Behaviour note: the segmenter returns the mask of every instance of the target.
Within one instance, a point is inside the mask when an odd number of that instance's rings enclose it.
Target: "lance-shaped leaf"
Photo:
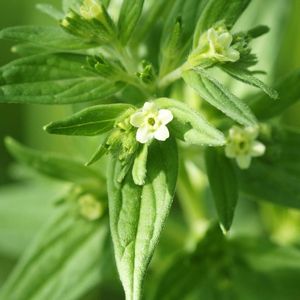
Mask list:
[[[6,39],[13,40],[19,42],[31,43],[36,46],[49,48],[61,50],[73,50],[80,49],[91,48],[95,45],[85,43],[80,39],[73,36],[67,33],[59,27],[49,26],[19,26],[2,29],[0,32],[0,39]]]
[[[235,208],[237,203],[238,197],[238,187],[237,178],[234,167],[229,159],[225,157],[223,152],[217,151],[219,150],[214,148],[206,149],[205,155],[206,167],[210,186],[212,193],[219,218],[220,222],[223,226],[227,232],[230,228],[233,220]]]
[[[226,88],[219,82],[211,76],[205,70],[201,68],[197,68],[196,71],[186,71],[183,73],[183,77],[187,84],[197,91],[202,98],[228,116],[242,125],[247,126],[252,126],[256,124],[256,119],[254,115],[251,111],[248,105],[234,95]]]
[[[51,154],[38,151],[23,146],[11,138],[6,138],[5,141],[6,146],[9,151],[17,160],[33,169],[42,174],[57,179],[71,182],[86,186],[97,186],[101,185],[101,175],[97,172],[91,169],[84,166],[80,163],[70,159],[64,156],[56,154]]]
[[[124,0],[122,5],[118,22],[119,34],[120,39],[123,44],[126,44],[130,38],[133,32],[142,13],[143,6],[144,2],[144,0]]]
[[[109,81],[104,79],[94,72],[84,68],[86,65],[86,56],[74,54],[63,54],[48,54],[36,55],[16,60],[0,68],[0,103],[26,103],[49,104],[67,104],[84,102],[104,99],[113,95],[122,89],[123,84]]]
[[[79,112],[64,120],[60,121],[53,122],[46,126],[45,125],[45,130],[49,133],[53,134],[85,136],[92,136],[101,134],[106,132],[112,129],[118,117],[127,110],[134,107],[128,104],[109,104],[105,105],[99,105],[90,107],[83,110]]]
[[[75,300],[80,298],[91,289],[101,282],[109,271],[111,267],[112,261],[109,251],[108,244],[108,222],[107,218],[92,222],[85,220],[77,215],[73,215],[68,212],[68,208],[64,207],[56,212],[54,216],[48,221],[31,246],[25,253],[11,275],[2,288],[0,294],[0,299],[12,300],[16,299],[20,300],[37,299],[56,299]]]
[[[221,65],[221,69],[227,73],[232,77],[240,81],[258,88],[262,90],[265,93],[271,98],[276,99],[278,98],[278,94],[277,91],[267,85],[256,77],[248,70],[237,67],[233,64],[226,64],[222,66]]]
[[[168,125],[173,135],[178,138],[190,144],[201,145],[212,145],[216,146],[223,145],[225,141],[224,135],[218,130],[211,125],[198,113],[185,104],[176,100],[165,98],[161,98],[154,101],[161,108],[165,108],[171,111],[173,115],[174,119]]]
[[[218,22],[223,21],[229,28],[232,27],[252,0],[208,0],[202,12],[198,21],[194,35],[194,47],[197,47],[201,34]]]
[[[281,80],[275,85],[275,89],[278,91],[279,97],[278,101],[274,102],[270,102],[270,100],[265,95],[261,94],[256,97],[251,103],[250,105],[255,114],[259,120],[264,120],[272,118],[277,116],[292,105],[297,102],[300,98],[300,87],[299,83],[300,79],[300,71],[297,70]]]
[[[166,142],[153,142],[149,148],[147,170],[147,174],[144,186],[137,186],[134,182],[130,171],[121,184],[117,180],[118,175],[121,167],[119,162],[111,160],[108,172],[108,183],[110,223],[113,240],[117,266],[126,295],[126,300],[136,300],[140,299],[142,282],[148,265],[150,261],[159,238],[164,223],[169,212],[171,206],[176,184],[178,163],[177,148],[173,139],[169,138]]]

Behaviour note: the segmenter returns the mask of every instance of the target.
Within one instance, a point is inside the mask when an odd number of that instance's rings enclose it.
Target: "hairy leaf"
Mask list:
[[[242,125],[247,126],[252,126],[256,124],[256,119],[248,106],[241,100],[234,95],[226,88],[203,69],[197,67],[197,71],[187,71],[183,73],[183,77],[187,84],[197,91],[201,97],[209,103],[214,106],[228,116]]]
[[[108,223],[106,218],[100,221],[94,222],[89,222],[76,216],[71,215],[66,209],[60,209],[55,215],[40,232],[34,242],[24,255],[12,274],[2,288],[0,294],[0,299],[12,300],[16,299],[20,300],[37,299],[56,299],[75,300],[82,296],[102,280],[110,267],[111,261],[107,253]]]
[[[118,23],[119,33],[122,44],[126,44],[130,38],[133,32],[142,13],[143,6],[144,2],[144,0],[124,0],[122,5]]]
[[[279,97],[278,101],[274,102],[270,102],[270,100],[265,95],[261,94],[256,97],[251,103],[250,105],[255,114],[259,120],[266,120],[279,115],[285,110],[295,103],[300,100],[300,88],[299,84],[300,76],[300,71],[297,70],[284,78],[276,84],[274,88],[278,91]]]
[[[221,224],[222,224],[227,232],[230,228],[232,223],[237,202],[238,198],[238,187],[237,178],[234,167],[229,159],[224,156],[224,154],[214,148],[209,148],[211,149],[206,149],[205,156],[206,165],[207,173],[209,181],[215,204]]]
[[[117,180],[118,175],[121,167],[119,162],[111,160],[110,166],[108,172],[108,183],[110,222],[118,271],[128,300],[138,300],[141,296],[141,286],[148,265],[150,261],[159,238],[162,228],[170,209],[174,193],[177,175],[178,160],[177,155],[177,148],[174,140],[170,139],[162,143],[153,142],[149,149],[147,168],[147,175],[144,187],[138,186],[133,181],[131,172],[129,172],[121,184]]]
[[[48,133],[55,134],[68,135],[91,136],[98,135],[106,132],[112,129],[117,118],[124,112],[133,106],[126,104],[108,104],[106,105],[98,105],[87,108],[71,116],[64,120],[60,121],[53,122],[46,126],[45,125],[45,129]]]
[[[11,138],[6,138],[5,141],[6,146],[11,154],[19,161],[27,165],[42,174],[57,179],[76,183],[80,185],[93,186],[99,186],[101,183],[101,178],[99,174],[95,171],[84,166],[80,163],[70,159],[61,155],[54,154],[50,154],[30,149],[20,144]]]
[[[36,46],[50,48],[60,50],[69,50],[84,49],[93,47],[95,45],[85,43],[80,39],[73,36],[67,33],[59,27],[51,26],[19,26],[15,27],[11,27],[0,30],[0,38],[13,40],[19,42],[31,43]]]
[[[141,146],[137,155],[134,161],[133,166],[132,173],[133,181],[138,185],[144,185],[147,173],[147,168],[148,149],[148,145],[146,144]]]
[[[86,56],[74,54],[41,54],[19,59],[0,68],[0,103],[27,103],[50,104],[67,104],[84,102],[103,99],[111,96],[118,92],[124,85],[119,83],[110,82],[100,77],[94,72],[83,68],[86,64]]]
[[[211,27],[216,23],[222,21],[230,28],[232,27],[247,7],[252,0],[207,0],[207,3],[199,18],[194,35],[194,48],[197,47],[201,34],[207,30]]]
[[[161,98],[154,101],[161,108],[165,108],[170,110],[173,114],[174,118],[168,126],[172,132],[173,135],[182,140],[190,144],[201,145],[212,145],[216,146],[225,144],[225,139],[222,133],[218,130],[210,125],[200,114],[193,110],[185,104],[178,101],[166,98]]]
[[[260,80],[254,76],[252,74],[250,71],[241,69],[234,66],[234,64],[226,64],[221,67],[222,71],[223,70],[231,76],[236,79],[247,84],[251,85],[260,89],[265,93],[271,98],[276,99],[278,98],[278,93],[274,89],[269,87],[264,83]]]

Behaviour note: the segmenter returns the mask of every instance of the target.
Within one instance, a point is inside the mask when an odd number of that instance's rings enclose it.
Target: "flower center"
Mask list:
[[[154,126],[156,122],[154,118],[153,117],[149,117],[151,118],[148,118],[148,123],[150,126]]]

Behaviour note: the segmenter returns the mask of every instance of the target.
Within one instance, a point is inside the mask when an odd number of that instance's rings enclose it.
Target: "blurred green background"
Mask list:
[[[253,48],[261,61],[260,68],[269,71],[267,81],[271,84],[286,74],[300,67],[300,41],[299,37],[300,27],[300,0],[253,0],[252,4],[239,23],[236,28],[246,29],[259,24],[269,25],[272,30],[268,35],[261,38]],[[78,149],[73,149],[67,138],[47,135],[41,128],[52,120],[58,119],[69,111],[68,107],[31,105],[10,105],[0,104],[0,185],[5,186],[0,189],[0,198],[9,197],[9,189],[6,185],[16,180],[11,171],[12,161],[3,144],[4,136],[12,136],[27,145],[38,149],[45,150],[72,153],[76,153]],[[0,285],[1,287],[2,280],[12,268],[23,249],[36,231],[36,226],[42,222],[44,217],[48,214],[50,203],[56,196],[50,193],[53,183],[44,182],[43,185],[48,185],[49,196],[45,195],[45,187],[41,186],[33,191],[24,185],[14,186],[14,193],[20,195],[11,203],[0,203],[0,217],[3,225],[0,229]],[[53,23],[52,19],[36,10],[35,5],[42,2],[50,3],[58,8],[62,5],[60,0],[41,1],[37,0],[0,0],[0,29],[10,26],[35,24],[44,25]],[[300,127],[300,104],[296,104],[284,114],[283,119],[286,124]],[[13,42],[0,40],[0,65],[4,65],[16,57],[10,50]],[[22,230],[14,238],[11,234],[13,226],[11,222],[16,222]],[[7,211],[15,212],[15,219],[5,222],[4,218]],[[5,237],[9,237],[10,244],[5,244]],[[17,213],[23,209],[23,213],[20,217]],[[24,205],[23,202],[30,203],[30,205]],[[43,196],[43,203],[39,200]]]

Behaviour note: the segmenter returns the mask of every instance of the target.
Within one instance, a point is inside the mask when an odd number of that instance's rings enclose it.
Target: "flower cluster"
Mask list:
[[[252,157],[258,157],[264,155],[266,149],[265,145],[260,142],[256,140],[258,136],[259,132],[257,127],[250,127],[242,128],[237,126],[233,126],[229,131],[229,135],[227,144],[225,148],[225,153],[227,157],[236,159],[238,166],[242,169],[246,169],[250,167]]]

